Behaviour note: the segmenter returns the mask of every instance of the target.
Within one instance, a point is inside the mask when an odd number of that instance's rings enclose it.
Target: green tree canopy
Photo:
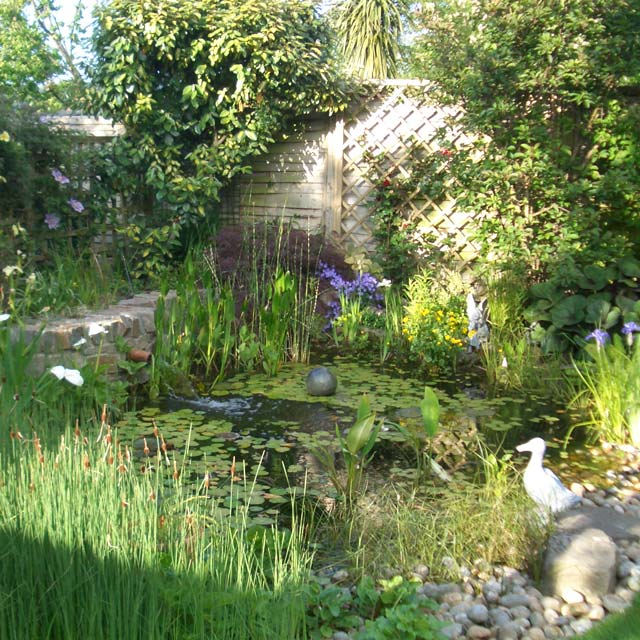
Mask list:
[[[426,3],[421,15],[423,32],[416,38],[414,66],[419,74],[434,81],[441,90],[441,98],[465,108],[464,128],[478,136],[475,149],[459,153],[454,169],[459,186],[459,202],[484,215],[478,234],[486,253],[495,258],[528,264],[533,271],[544,272],[575,261],[593,261],[640,248],[640,4],[635,0],[511,0],[451,0],[445,3]]]
[[[146,188],[149,196],[143,205],[152,210],[162,203],[164,219],[178,220],[181,224],[214,211],[220,187],[236,174],[247,170],[248,159],[265,151],[275,134],[304,114],[316,110],[335,111],[344,105],[328,50],[328,33],[323,21],[316,15],[312,3],[302,0],[244,0],[169,2],[114,0],[99,8],[94,43],[96,62],[93,71],[93,109],[124,124],[127,132],[117,143],[114,174],[120,180],[115,186],[126,193]],[[140,182],[126,182],[126,176],[140,175]]]
[[[0,5],[0,92],[13,101],[35,103],[43,101],[43,85],[62,69],[60,58],[56,51],[47,44],[47,37],[37,25],[30,23],[25,14],[26,0],[4,0]]]

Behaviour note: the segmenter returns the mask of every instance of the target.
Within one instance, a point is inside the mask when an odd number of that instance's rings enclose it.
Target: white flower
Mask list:
[[[27,282],[30,284],[34,284],[36,282],[37,278],[36,274],[32,272],[27,278]]]
[[[501,363],[501,367],[504,368],[508,368],[508,364],[506,356],[505,358],[504,356]]]
[[[3,268],[3,273],[4,273],[6,277],[10,277],[15,273],[21,274],[22,270],[20,266],[16,265],[10,265]]]
[[[88,329],[88,333],[89,337],[90,337],[101,334],[106,334],[107,330],[101,325],[97,323],[91,323]]]
[[[79,348],[85,344],[86,344],[87,340],[83,337],[82,337],[72,345],[75,348]]]
[[[392,283],[391,280],[384,278],[378,283],[378,287],[381,288],[385,288],[390,287]]]
[[[0,314],[0,323],[3,322],[7,321],[10,317],[10,314],[2,313],[4,314]]]
[[[61,365],[51,367],[50,372],[60,380],[65,379],[71,384],[75,386],[83,386],[84,380],[79,370],[75,369],[68,369]]]

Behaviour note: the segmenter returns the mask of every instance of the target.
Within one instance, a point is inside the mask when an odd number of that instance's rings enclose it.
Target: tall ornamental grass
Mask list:
[[[274,526],[257,536],[250,527],[247,509],[236,502],[225,510],[211,497],[208,477],[204,479],[198,491],[188,491],[181,483],[182,472],[158,445],[159,454],[137,462],[107,426],[98,443],[78,430],[65,432],[55,448],[46,448],[35,434],[17,439],[0,457],[0,637],[8,640],[41,639],[169,639],[214,638],[218,640],[294,638],[304,633],[304,601],[301,589],[309,573],[311,558],[300,537],[301,526],[295,519],[289,531]]]

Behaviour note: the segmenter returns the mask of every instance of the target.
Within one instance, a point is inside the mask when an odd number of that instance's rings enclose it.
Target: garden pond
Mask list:
[[[151,402],[142,408],[125,414],[114,426],[121,442],[130,444],[140,468],[146,470],[156,461],[156,454],[184,480],[200,486],[206,477],[209,484],[208,494],[225,506],[245,500],[256,525],[273,523],[283,506],[290,504],[292,494],[304,486],[305,495],[325,498],[332,493],[327,478],[312,452],[319,447],[337,450],[336,426],[343,433],[353,424],[359,400],[366,394],[378,419],[383,421],[369,471],[369,484],[412,482],[415,472],[415,456],[394,424],[408,425],[421,419],[419,407],[426,383],[437,390],[441,408],[440,431],[431,444],[432,458],[449,474],[472,477],[479,467],[481,449],[508,456],[516,444],[540,434],[549,442],[548,463],[567,482],[588,481],[600,486],[607,485],[606,471],[615,468],[615,459],[592,455],[578,440],[578,430],[566,448],[563,441],[576,418],[563,408],[535,395],[486,396],[481,376],[472,372],[424,381],[409,369],[394,365],[382,367],[359,358],[337,356],[306,364],[286,364],[275,377],[257,373],[241,374],[217,384],[207,396],[192,398],[170,397]],[[320,398],[308,395],[305,383],[308,372],[317,365],[328,366],[339,378],[336,394]],[[522,468],[528,459],[514,459],[515,465]]]

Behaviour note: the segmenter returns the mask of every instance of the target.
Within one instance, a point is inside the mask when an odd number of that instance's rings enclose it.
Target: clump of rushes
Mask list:
[[[0,474],[0,543],[4,552],[0,572],[0,636],[9,640],[27,638],[177,639],[186,637],[232,639],[297,638],[304,626],[304,604],[298,594],[308,576],[312,557],[300,538],[301,525],[295,518],[289,531],[275,526],[265,531],[260,543],[250,537],[248,510],[238,503],[233,507],[234,518],[217,506],[209,479],[190,491],[180,483],[183,473],[163,444],[161,432],[156,427],[155,446],[146,446],[143,460],[134,459],[131,448],[120,441],[107,423],[103,423],[98,442],[78,427],[65,433],[54,447],[47,448],[36,435],[15,434],[10,449],[3,453]]]

